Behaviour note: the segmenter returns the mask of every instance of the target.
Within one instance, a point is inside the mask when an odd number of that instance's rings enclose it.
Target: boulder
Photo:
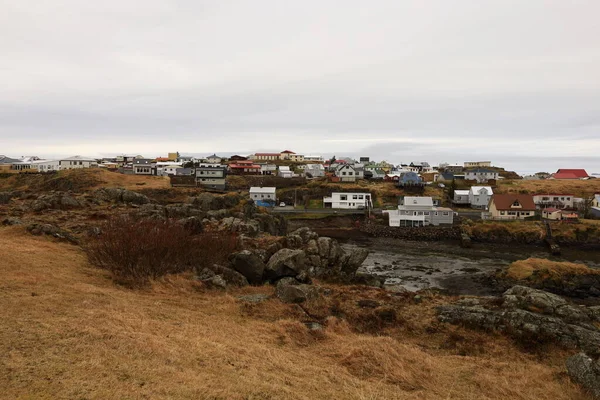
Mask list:
[[[100,201],[108,201],[128,203],[141,205],[149,203],[150,201],[148,197],[142,194],[132,191],[120,188],[103,188],[97,190],[94,194],[94,198]]]
[[[593,360],[584,353],[579,353],[567,359],[566,365],[567,371],[572,380],[582,386],[590,394],[596,399],[600,399],[600,362],[597,360]]]
[[[276,280],[283,277],[295,277],[307,269],[306,262],[306,257],[303,250],[296,250],[284,248],[278,251],[269,259],[264,272],[264,277],[269,280]]]
[[[301,284],[292,278],[283,278],[277,283],[276,290],[276,295],[283,303],[301,303],[319,298],[319,289],[313,285]]]
[[[34,235],[47,235],[52,236],[58,239],[65,240],[74,244],[78,244],[78,240],[71,233],[67,232],[56,226],[49,224],[40,224],[34,223],[27,226],[27,231]]]
[[[438,308],[438,319],[443,322],[459,324],[478,329],[499,331],[526,342],[553,342],[568,348],[579,348],[592,355],[600,354],[600,329],[593,323],[593,312],[586,308],[573,306],[557,296],[534,289],[522,287],[514,287],[504,293],[500,308],[491,302],[480,301],[467,303],[461,302],[451,305],[442,306]]]
[[[369,252],[366,248],[357,248],[352,251],[342,267],[342,272],[347,275],[350,276],[354,275],[359,267],[360,267],[368,256]]]
[[[314,232],[307,227],[303,227],[296,230],[289,235],[299,236],[302,240],[303,244],[307,244],[309,241],[318,239],[318,234]]]
[[[294,249],[298,249],[303,247],[304,243],[302,239],[299,235],[298,235],[291,234],[286,237],[286,247]]]
[[[382,288],[385,281],[385,277],[364,273],[356,273],[349,282],[353,284],[360,285],[370,286]]]
[[[142,194],[133,191],[127,190],[123,190],[121,197],[121,201],[125,203],[140,204],[146,204],[150,202],[149,198],[146,196]]]
[[[0,204],[8,204],[13,197],[14,197],[12,192],[4,191],[2,192],[0,192]]]
[[[22,223],[22,222],[19,218],[13,217],[7,217],[2,221],[2,225],[8,226],[17,225],[21,225]]]
[[[231,268],[243,275],[247,279],[250,284],[261,284],[263,281],[263,274],[266,266],[259,256],[247,250],[244,250],[240,252],[231,254],[229,259]]]
[[[60,192],[51,193],[42,195],[32,202],[30,206],[33,211],[37,212],[42,211],[48,209],[70,209],[79,208],[83,205],[77,200],[68,194]]]
[[[216,264],[213,264],[209,269],[216,275],[220,276],[224,279],[227,284],[235,286],[247,286],[249,283],[245,276],[234,270],[233,269]]]

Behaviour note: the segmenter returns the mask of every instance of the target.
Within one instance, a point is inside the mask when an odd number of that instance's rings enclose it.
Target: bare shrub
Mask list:
[[[226,261],[230,253],[236,250],[237,238],[229,233],[204,233],[196,235],[182,224],[169,220],[164,221],[144,219],[137,220],[127,216],[120,216],[109,220],[103,225],[101,234],[85,247],[90,261],[95,266],[109,270],[117,281],[139,285],[169,273],[176,273],[197,268],[207,267]]]

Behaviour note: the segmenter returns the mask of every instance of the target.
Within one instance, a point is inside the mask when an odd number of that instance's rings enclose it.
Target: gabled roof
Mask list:
[[[249,192],[252,193],[272,194],[275,194],[276,190],[276,188],[274,187],[250,187]]]
[[[404,206],[422,206],[433,207],[433,201],[432,197],[419,197],[405,196],[404,199]]]
[[[289,150],[285,150],[280,153],[282,154],[297,154],[294,152]]]
[[[567,173],[563,172],[561,173],[556,173],[552,175],[552,178],[557,179],[581,179],[576,174],[572,173]]]
[[[585,170],[586,169],[558,169],[558,170],[555,175],[558,174],[572,174],[576,176],[578,178],[585,178],[589,176]]]
[[[465,196],[469,194],[469,190],[454,190],[454,194],[457,195],[461,196]]]
[[[478,192],[482,189],[486,189],[490,195],[493,195],[493,191],[491,187],[492,186],[472,186],[470,190],[474,193]]]
[[[20,162],[20,160],[11,158],[3,155],[0,155],[0,164],[11,164],[15,163]]]
[[[220,158],[222,157],[215,155],[217,154],[214,154],[207,157],[208,158]]]
[[[533,201],[533,196],[526,194],[494,194],[489,202],[493,202],[498,210],[514,210],[516,209],[511,207],[516,201],[522,206],[516,210],[529,211],[535,211],[536,207]]]
[[[61,161],[96,161],[96,159],[94,158],[81,156],[79,155],[61,159]]]

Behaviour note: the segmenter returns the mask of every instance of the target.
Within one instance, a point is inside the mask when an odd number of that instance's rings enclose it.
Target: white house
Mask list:
[[[448,224],[453,224],[454,213],[452,209],[434,206],[432,197],[412,197],[408,196],[403,199],[402,204],[399,205],[397,210],[385,210],[382,212],[389,215],[389,226],[420,226]]]
[[[155,169],[152,164],[152,160],[148,159],[135,159],[132,161],[133,169],[133,173],[137,175],[153,175],[154,173],[154,169]]]
[[[486,209],[493,194],[492,188],[489,186],[472,186],[469,191],[468,198],[469,196],[469,202],[472,208],[482,209]]]
[[[36,160],[31,162],[31,168],[36,169],[40,172],[46,172],[57,171],[59,170],[60,162],[57,160]]]
[[[182,163],[172,162],[157,162],[156,165],[156,174],[159,176],[177,175],[177,169],[182,167]]]
[[[305,174],[307,177],[309,173],[312,178],[314,178],[325,177],[325,172],[324,168],[322,164],[307,164],[305,170]]]
[[[355,169],[353,165],[345,164],[339,164],[335,170],[335,176],[339,178],[341,182],[355,182],[357,178]]]
[[[94,168],[98,167],[97,160],[89,157],[83,157],[78,155],[75,156],[59,160],[59,169],[62,170],[74,169],[87,168]]]
[[[278,171],[278,175],[279,177],[288,178],[292,178],[293,176],[293,171],[291,171],[289,166],[279,166]]]
[[[568,208],[570,209],[574,208],[574,201],[575,197],[571,194],[533,194],[533,200],[535,204],[538,208],[545,208],[550,207],[562,209]]]
[[[474,180],[479,183],[484,183],[490,180],[497,180],[499,175],[498,172],[491,170],[482,168],[478,168],[470,171],[465,171],[465,180]]]
[[[364,192],[362,193],[346,193],[334,192],[331,196],[323,198],[324,207],[327,208],[354,209],[365,209],[373,207],[371,195],[372,194]]]
[[[213,155],[207,157],[206,160],[211,164],[217,164],[221,163],[222,159],[221,157],[216,155],[217,154],[213,154]]]
[[[474,168],[487,167],[491,167],[491,161],[467,161],[469,162],[464,162],[464,168]]]
[[[273,175],[277,173],[277,165],[273,164],[265,163],[261,164],[259,164],[260,166],[260,173],[263,175]]]
[[[276,201],[276,187],[251,187],[249,191],[250,197],[255,203],[256,205],[263,206],[273,206]]]
[[[463,205],[470,204],[469,195],[470,191],[468,190],[454,190],[453,200],[453,204],[459,205]]]

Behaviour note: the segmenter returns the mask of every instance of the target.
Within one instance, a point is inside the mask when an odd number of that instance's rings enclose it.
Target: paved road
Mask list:
[[[274,213],[280,213],[301,214],[305,213],[312,214],[329,214],[333,215],[346,214],[359,214],[361,215],[365,213],[365,210],[339,209],[305,209],[307,210],[299,209],[295,209],[291,206],[287,206],[285,207],[274,207],[273,210]],[[371,212],[375,212],[378,210],[371,210]]]

